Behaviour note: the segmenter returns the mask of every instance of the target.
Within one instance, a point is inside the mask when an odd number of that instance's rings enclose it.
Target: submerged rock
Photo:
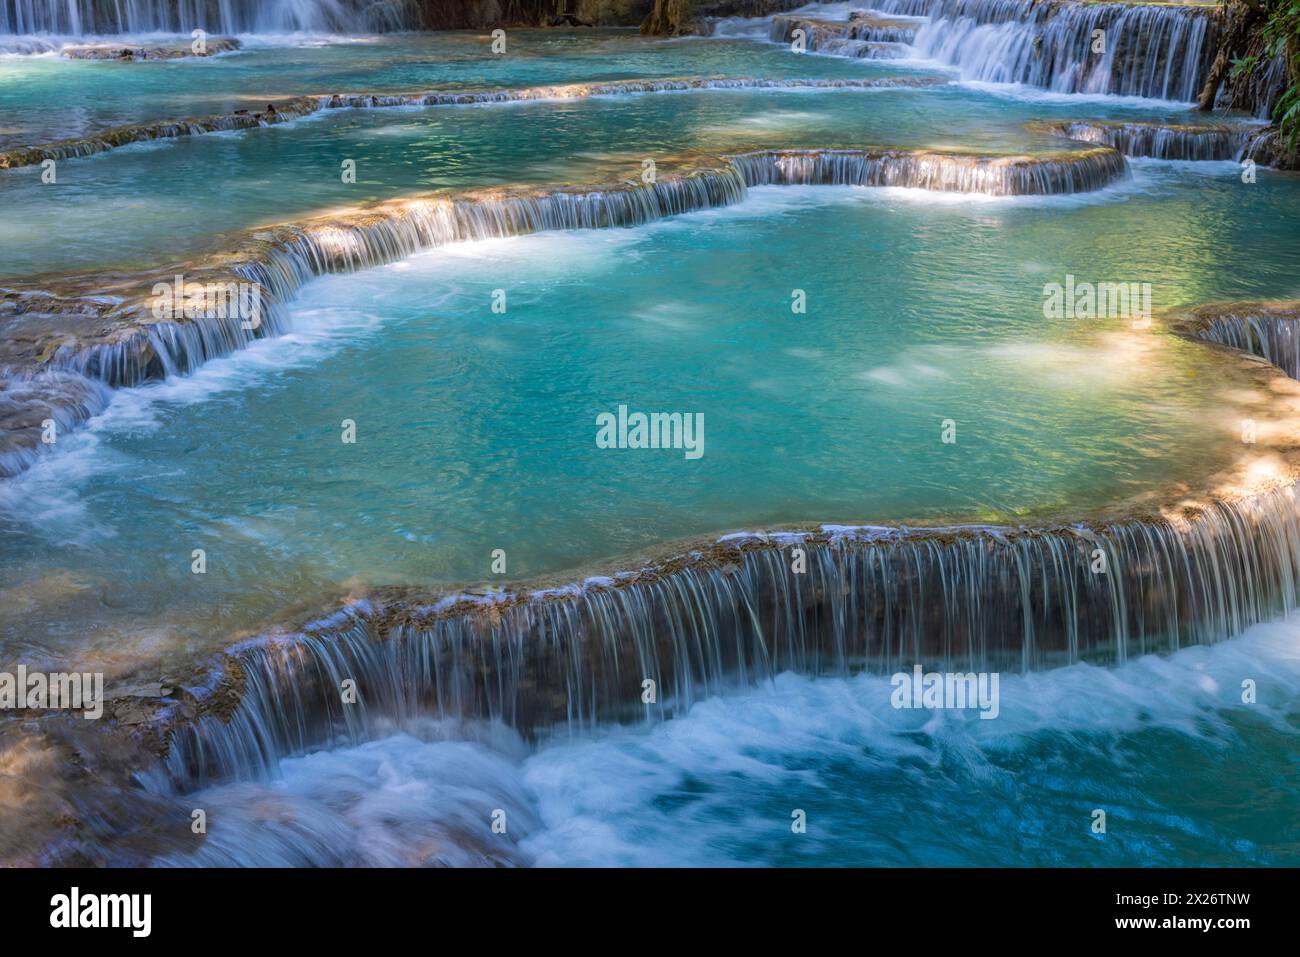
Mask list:
[[[250,113],[244,110],[221,114],[111,128],[91,136],[64,140],[32,147],[23,147],[0,152],[0,170],[39,164],[50,159],[57,160],[94,155],[138,142],[255,128],[296,119],[314,112],[321,107],[315,97],[299,97],[279,104],[270,104],[266,112]]]
[[[908,44],[912,42],[921,24],[915,19],[892,17],[874,13],[855,11],[847,21],[833,21],[795,16],[775,16],[772,21],[770,37],[774,42],[789,43],[794,39],[796,31],[802,31],[809,52],[823,52],[854,56],[854,47],[846,45],[845,40],[856,43],[879,42]]]
[[[234,37],[212,37],[205,40],[201,50],[196,51],[190,41],[150,46],[120,46],[112,44],[95,44],[64,47],[59,53],[66,58],[84,60],[166,60],[193,57],[207,57],[242,49],[242,43]]]

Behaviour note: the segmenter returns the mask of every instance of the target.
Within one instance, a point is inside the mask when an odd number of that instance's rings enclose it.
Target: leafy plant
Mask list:
[[[1278,123],[1281,134],[1290,150],[1294,150],[1300,134],[1300,0],[1276,0],[1268,6],[1268,16],[1263,33],[1267,48],[1273,56],[1282,56],[1287,66],[1287,87],[1274,109],[1273,119]]]

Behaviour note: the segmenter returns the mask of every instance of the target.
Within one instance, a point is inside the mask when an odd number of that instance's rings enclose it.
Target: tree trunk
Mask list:
[[[1267,12],[1260,0],[1237,0],[1237,2],[1224,4],[1225,23],[1218,50],[1198,99],[1197,110],[1208,111],[1213,109],[1219,90],[1231,67],[1233,59],[1244,53],[1256,28],[1262,25]]]
[[[693,0],[655,0],[653,8],[639,28],[642,35],[677,36],[689,31],[693,18]]]

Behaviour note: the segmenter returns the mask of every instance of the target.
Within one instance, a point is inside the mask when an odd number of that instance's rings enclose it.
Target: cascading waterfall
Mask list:
[[[918,55],[959,69],[964,79],[996,83],[1019,83],[1063,93],[1115,94],[1181,101],[1196,100],[1214,54],[1214,43],[1219,27],[1212,8],[1101,3],[1060,2],[1056,0],[872,0],[872,9],[888,14],[927,18],[910,42]],[[835,27],[818,20],[818,28],[809,31],[809,49],[835,52],[824,45],[834,38],[863,39],[853,20]],[[785,42],[792,17],[774,20],[772,39]]]
[[[315,32],[319,33],[374,32],[416,28],[419,24],[417,6],[404,0],[0,0],[0,34],[49,34],[75,37],[126,34],[167,33],[188,34],[196,28],[212,33],[268,33]]]
[[[1173,160],[1202,161],[1231,160],[1239,157],[1256,128],[1247,126],[1211,126],[1203,127],[1173,126],[1150,123],[1113,123],[1085,121],[1050,124],[1037,124],[1036,128],[1073,140],[1108,146],[1127,156]]]
[[[351,271],[393,261],[425,249],[456,242],[506,237],[541,231],[639,226],[658,219],[741,202],[749,187],[768,185],[831,185],[896,186],[1003,196],[1066,193],[1102,188],[1127,174],[1124,158],[1112,150],[1101,148],[1031,157],[1011,157],[869,149],[764,151],[743,154],[647,185],[624,185],[603,189],[574,188],[513,194],[490,191],[391,204],[390,214],[364,217],[360,223],[290,228],[258,256],[236,268],[240,276],[270,290],[274,301],[288,301],[306,281],[327,272]]]
[[[202,263],[182,269],[186,284],[222,288],[255,283],[262,307],[257,324],[236,321],[208,304],[182,319],[153,319],[149,290],[174,278],[171,273],[149,272],[132,277],[111,276],[106,289],[81,276],[82,288],[68,295],[0,288],[0,309],[36,318],[53,314],[88,327],[86,339],[77,342],[65,324],[49,339],[22,339],[23,355],[13,359],[0,352],[0,376],[24,387],[0,400],[12,404],[20,394],[31,405],[33,384],[46,371],[73,372],[113,388],[133,386],[173,374],[187,374],[210,359],[238,350],[258,338],[284,334],[289,322],[282,304],[293,298],[304,283],[319,275],[374,267],[448,243],[515,236],[539,231],[639,226],[662,218],[741,202],[750,186],[777,185],[897,186],[1000,196],[1070,193],[1101,188],[1128,173],[1124,158],[1111,149],[1097,148],[1031,157],[867,149],[765,151],[705,161],[678,175],[663,175],[653,184],[621,184],[605,188],[494,190],[390,201],[346,217],[250,231],[239,248],[214,265]],[[27,468],[40,448],[38,436],[27,427],[31,412],[7,417],[20,425],[0,431],[0,475]],[[61,398],[64,390],[41,401],[61,404],[70,422],[83,422],[90,405]]]
[[[385,214],[364,216],[359,223],[289,228],[255,258],[236,267],[240,276],[270,290],[278,301],[288,300],[306,281],[328,272],[346,272],[392,262],[422,250],[451,243],[513,236],[548,230],[585,229],[637,226],[670,216],[737,203],[743,199],[746,185],[736,168],[725,165],[715,169],[698,169],[684,175],[661,177],[656,183],[592,189],[574,188],[513,193],[489,191],[393,203]]]
[[[1194,310],[1178,324],[1186,335],[1223,345],[1259,356],[1281,369],[1293,378],[1300,378],[1300,303],[1268,303],[1217,304]]]
[[[730,687],[752,685],[787,670],[816,675],[895,671],[918,663],[954,671],[1026,670],[1083,661],[1106,663],[1230,637],[1244,627],[1295,607],[1300,571],[1300,517],[1293,487],[1232,504],[1216,504],[1187,521],[1138,520],[1091,528],[824,528],[816,532],[732,537],[640,572],[516,596],[454,597],[423,606],[416,600],[360,602],[295,634],[256,641],[235,649],[204,685],[187,691],[197,702],[238,699],[234,712],[174,724],[166,764],[173,785],[186,789],[223,778],[273,774],[277,759],[324,743],[361,740],[417,715],[498,720],[529,735],[554,727],[580,730],[601,721],[663,718]],[[338,690],[346,677],[357,681],[360,705],[342,706]],[[793,572],[789,547],[798,544],[807,554],[806,572]],[[659,689],[655,705],[641,703],[646,678]],[[1097,550],[1106,555],[1107,573],[1093,571]]]
[[[1101,189],[1126,175],[1128,169],[1122,156],[1108,147],[1043,157],[979,157],[915,151],[805,150],[765,151],[732,158],[750,185],[847,185],[918,188],[937,191],[972,193],[999,196],[1026,195],[1060,195]]]

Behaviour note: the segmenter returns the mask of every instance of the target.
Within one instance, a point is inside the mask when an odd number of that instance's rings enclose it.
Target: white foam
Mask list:
[[[163,865],[360,866],[465,866],[496,863],[525,863],[516,847],[518,839],[539,825],[522,783],[518,739],[503,729],[470,729],[430,719],[394,736],[356,746],[283,760],[277,781],[216,786],[186,798],[208,812],[209,834],[195,855],[177,854],[156,863]],[[493,814],[503,814],[505,834],[492,832]],[[471,730],[475,741],[448,739]]]
[[[1086,103],[1115,107],[1167,111],[1180,108],[1191,110],[1196,104],[1138,96],[1125,96],[1103,93],[1068,93],[1015,83],[999,83],[965,79],[956,81],[956,85],[1003,98],[1035,103],[1067,104],[1072,105]],[[941,63],[919,60],[918,65],[928,63],[933,68],[941,68]]]
[[[276,781],[213,787],[185,800],[209,808],[210,834],[198,856],[178,855],[164,862],[221,864],[350,863],[380,864],[485,863],[492,858],[541,865],[647,866],[740,863],[736,855],[789,835],[789,820],[771,819],[746,801],[757,790],[798,796],[836,793],[822,775],[836,765],[856,768],[864,788],[875,778],[928,772],[995,784],[1007,775],[992,756],[1038,746],[1047,734],[1062,747],[1088,751],[1104,771],[1129,735],[1158,730],[1210,751],[1231,748],[1243,720],[1294,743],[1300,706],[1300,614],[1249,629],[1240,639],[1140,659],[1112,668],[1077,665],[1044,672],[1000,676],[1000,716],[982,721],[976,711],[897,710],[891,705],[892,683],[884,676],[815,679],[782,673],[766,686],[699,702],[684,717],[651,726],[607,728],[588,738],[552,742],[530,754],[504,729],[426,721],[377,741],[284,760]],[[490,833],[491,812],[507,811],[508,835]],[[1257,682],[1257,702],[1242,703],[1242,682]],[[843,800],[866,800],[866,794],[840,795]],[[962,809],[946,809],[955,821]]]
[[[110,450],[108,437],[153,431],[165,424],[168,408],[205,402],[221,394],[250,390],[287,371],[319,362],[345,345],[377,330],[382,322],[380,315],[353,310],[295,309],[293,330],[284,336],[256,340],[246,348],[208,362],[189,376],[174,376],[138,387],[114,390],[107,406],[80,428],[61,438],[53,453],[39,458],[29,469],[0,484],[0,510],[8,520],[30,524],[55,540],[83,542],[112,535],[111,531],[90,521],[90,514],[81,501],[81,489],[93,478],[109,474],[126,464],[119,453]]]
[[[1253,627],[1242,638],[1213,646],[1190,648],[1168,657],[1149,656],[1113,669],[1078,665],[1046,672],[1000,676],[1000,717],[982,721],[976,712],[895,710],[890,702],[891,681],[879,676],[815,680],[785,673],[765,689],[701,702],[684,718],[647,729],[618,729],[589,741],[546,748],[528,760],[524,781],[535,795],[545,828],[524,840],[524,849],[543,865],[647,866],[738,863],[725,851],[749,829],[758,840],[777,841],[790,820],[746,819],[744,796],[763,784],[791,795],[826,793],[818,770],[838,761],[861,768],[864,786],[873,766],[894,774],[944,761],[960,761],[969,776],[987,774],[989,753],[1022,747],[1044,735],[1118,737],[1155,728],[1185,736],[1210,749],[1231,745],[1233,715],[1260,719],[1285,738],[1294,739],[1300,694],[1300,616],[1289,620]],[[1258,682],[1258,704],[1242,704],[1241,683],[1248,678]]]

